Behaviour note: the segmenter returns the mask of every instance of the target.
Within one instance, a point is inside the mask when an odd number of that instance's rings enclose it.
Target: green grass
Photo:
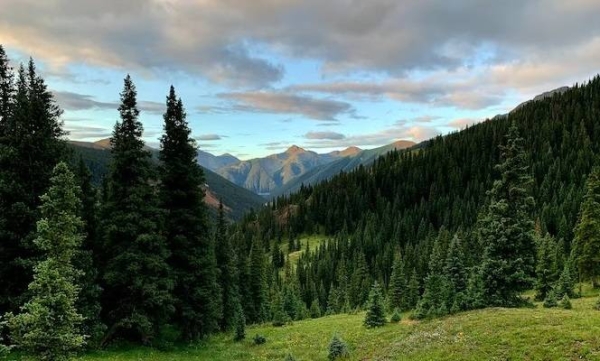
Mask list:
[[[92,353],[81,358],[86,361],[121,361],[146,360],[150,361],[207,360],[219,361],[252,360],[283,360],[289,351],[298,360],[327,360],[327,347],[333,334],[338,333],[349,345],[351,352],[350,360],[582,360],[600,360],[600,311],[593,310],[595,296],[573,300],[573,310],[545,309],[538,304],[535,309],[490,309],[467,312],[435,320],[419,322],[409,321],[406,316],[400,324],[388,324],[383,328],[369,330],[362,326],[364,314],[331,316],[313,320],[302,321],[280,328],[275,328],[269,325],[247,328],[247,339],[239,343],[233,343],[231,335],[218,335],[201,344],[177,348],[167,352],[141,348],[115,350]],[[260,334],[266,337],[267,343],[260,346],[252,345],[252,336]]]
[[[308,236],[300,237],[299,242],[301,246],[299,251],[289,253],[289,258],[291,262],[295,265],[302,254],[305,252],[307,243],[308,243],[309,249],[310,252],[314,251],[320,244],[325,242],[329,239],[325,236],[319,235],[312,235]],[[288,254],[288,245],[285,241],[282,245],[282,250],[284,254]]]

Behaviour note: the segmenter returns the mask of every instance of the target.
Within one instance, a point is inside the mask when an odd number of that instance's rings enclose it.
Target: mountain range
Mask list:
[[[222,200],[225,210],[229,218],[233,220],[238,220],[246,213],[252,209],[257,209],[263,206],[265,202],[263,198],[227,180],[203,166],[205,177],[205,190],[206,194],[205,201],[214,212],[217,208],[220,200]],[[105,174],[107,174],[111,156],[110,147],[110,143],[107,138],[94,142],[69,141],[69,143],[75,154],[75,159],[81,157],[92,172],[92,178],[95,184],[99,185]],[[152,154],[154,160],[157,161],[158,157],[158,150],[148,147],[146,147]]]
[[[215,156],[203,151],[199,151],[198,160],[199,164],[213,171],[232,182],[257,194],[267,197],[287,193],[296,189],[302,184],[311,184],[328,178],[342,171],[350,170],[361,165],[368,165],[376,158],[394,149],[404,149],[415,145],[415,143],[407,141],[400,141],[390,145],[370,150],[363,150],[357,147],[350,147],[341,151],[337,151],[321,154],[293,145],[283,152],[259,158],[242,161],[228,154]]]

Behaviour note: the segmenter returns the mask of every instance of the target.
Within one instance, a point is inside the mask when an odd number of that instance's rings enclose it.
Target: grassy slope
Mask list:
[[[433,321],[415,322],[404,320],[398,324],[389,324],[379,329],[367,330],[362,325],[364,314],[352,315],[339,315],[298,322],[282,328],[275,328],[268,325],[247,328],[247,339],[240,343],[231,342],[231,335],[214,336],[204,344],[179,348],[169,352],[162,352],[141,348],[126,350],[100,352],[88,355],[82,359],[90,361],[112,360],[117,361],[142,360],[156,361],[197,360],[231,361],[240,360],[283,360],[287,353],[291,352],[297,360],[327,360],[327,347],[333,333],[339,333],[351,348],[351,360],[596,360],[600,359],[600,312],[593,309],[596,297],[573,300],[573,310],[545,309],[539,305],[534,309],[490,309],[467,312]],[[266,345],[256,346],[252,345],[252,336],[262,333],[267,339]]]

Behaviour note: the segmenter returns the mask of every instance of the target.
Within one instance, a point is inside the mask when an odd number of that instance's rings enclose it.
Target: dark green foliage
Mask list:
[[[275,327],[279,327],[283,326],[290,321],[290,318],[284,309],[283,301],[281,293],[277,293],[272,304],[271,308],[273,313],[272,324]]]
[[[455,235],[451,241],[445,263],[443,272],[448,284],[449,289],[447,302],[446,303],[450,308],[450,313],[454,313],[468,309],[467,298],[467,289],[468,279],[463,260],[465,256],[462,249],[461,240],[458,235]]]
[[[329,345],[328,352],[328,359],[333,360],[347,358],[351,355],[350,354],[347,344],[337,335],[334,335],[331,340]]]
[[[3,50],[0,50],[0,276],[4,283],[0,289],[0,313],[17,310],[23,299],[28,284],[32,278],[32,267],[38,254],[34,245],[35,223],[39,216],[40,196],[47,191],[53,167],[65,156],[64,132],[60,118],[62,112],[56,104],[43,79],[38,75],[34,62],[30,59],[27,68],[20,66],[14,87],[12,73]]]
[[[175,89],[171,86],[166,102],[166,111],[164,115],[164,134],[161,139],[160,162],[160,191],[161,205],[165,211],[165,226],[167,242],[171,255],[168,262],[175,279],[175,287],[173,291],[176,309],[174,320],[181,330],[181,338],[187,341],[196,340],[218,330],[220,321],[224,329],[230,325],[237,296],[235,286],[235,272],[230,247],[224,243],[225,235],[224,215],[221,207],[218,239],[214,239],[209,231],[208,212],[204,200],[204,173],[196,161],[197,153],[195,141],[191,137],[191,131],[186,120],[186,115],[181,99],[176,98]],[[222,293],[217,282],[218,272],[215,250],[215,240],[225,249],[220,252],[223,270],[221,276],[227,289]],[[227,321],[221,317],[224,305],[227,309]]]
[[[599,310],[600,312],[600,296],[599,296],[595,304],[594,303],[594,308],[595,310]]]
[[[561,299],[558,306],[564,309],[572,309],[572,305],[569,297],[566,293]]]
[[[549,292],[544,300],[543,307],[546,308],[553,308],[558,306],[558,303],[555,292],[551,291],[552,292]]]
[[[393,310],[396,308],[403,309],[407,309],[407,294],[406,277],[404,272],[404,268],[401,255],[398,254],[395,259],[391,274],[390,283],[388,289],[387,299],[388,301],[388,309]]]
[[[594,167],[588,177],[586,184],[586,193],[581,207],[579,219],[574,231],[575,237],[573,241],[573,251],[574,259],[581,276],[585,280],[591,280],[594,287],[599,287],[598,277],[600,276],[600,260],[597,255],[600,254],[600,167]]]
[[[561,271],[560,277],[555,287],[555,291],[557,295],[557,297],[561,297],[565,296],[574,297],[575,295],[574,289],[575,285],[574,279],[571,276],[571,267],[568,262],[564,267],[562,273]]]
[[[249,321],[259,323],[259,322],[268,321],[267,301],[268,303],[267,290],[268,286],[266,276],[266,261],[263,249],[260,241],[254,241],[250,254],[249,283],[250,298],[244,300],[250,304],[250,312],[247,316]]]
[[[536,290],[535,299],[537,301],[541,301],[545,299],[548,294],[552,290],[555,279],[553,279],[554,274],[553,269],[553,258],[555,245],[553,239],[547,233],[547,235],[539,239],[538,245],[536,273],[535,292]]]
[[[320,303],[316,300],[312,300],[314,301],[312,302],[309,310],[310,314],[310,317],[314,319],[317,318],[321,317],[321,310],[319,304]]]
[[[290,353],[288,353],[285,358],[284,361],[296,361],[295,357]]]
[[[103,318],[108,326],[108,331],[103,344],[117,337],[148,344],[156,337],[173,312],[173,299],[171,294],[173,283],[167,261],[169,252],[166,241],[163,236],[162,217],[156,190],[151,185],[154,176],[150,161],[150,154],[144,148],[144,144],[141,138],[143,129],[139,119],[135,88],[129,76],[125,78],[119,111],[122,119],[116,123],[111,141],[112,149],[112,161],[102,213],[103,221],[103,240],[101,256],[103,260]],[[190,310],[179,307],[180,315],[187,314]]]
[[[468,281],[467,294],[467,307],[471,309],[477,309],[485,307],[484,290],[483,279],[481,273],[477,267],[474,267],[471,271]]]
[[[390,320],[392,323],[396,323],[400,322],[402,318],[400,310],[397,308],[396,307],[393,311],[392,315],[390,319]]]
[[[407,288],[407,292],[406,307],[410,309],[416,307],[419,300],[420,294],[420,286],[417,273],[415,269],[413,269]]]
[[[256,345],[260,345],[265,344],[267,340],[266,339],[265,337],[259,334],[258,334],[253,337],[253,343]]]
[[[75,172],[77,181],[81,190],[80,196],[81,202],[80,216],[84,224],[83,230],[84,238],[81,248],[76,253],[73,260],[74,267],[81,271],[76,278],[76,282],[80,288],[79,296],[76,305],[77,309],[85,319],[82,325],[83,333],[88,336],[86,341],[88,348],[92,348],[97,347],[107,327],[101,322],[100,315],[101,311],[100,298],[102,290],[98,283],[99,272],[97,268],[97,259],[94,258],[94,254],[98,252],[97,247],[97,231],[98,227],[97,210],[97,205],[98,199],[96,189],[92,186],[91,179],[91,173],[81,159]]]
[[[245,332],[245,328],[246,322],[242,307],[240,303],[238,303],[235,308],[234,327],[234,341],[238,342],[244,339],[246,335]]]
[[[215,239],[216,259],[219,271],[218,283],[221,290],[221,302],[223,309],[223,313],[220,324],[222,330],[227,330],[233,327],[235,323],[235,312],[240,302],[240,297],[238,287],[238,271],[236,267],[236,263],[235,254],[229,238],[227,234],[227,226],[222,202],[219,203],[215,233]]]
[[[75,306],[79,290],[74,276],[78,271],[73,268],[72,261],[82,240],[81,232],[83,224],[77,213],[80,207],[80,201],[78,197],[78,187],[72,174],[65,163],[59,163],[54,170],[50,190],[42,197],[41,218],[37,223],[37,238],[33,241],[43,255],[43,259],[35,266],[33,282],[29,286],[31,297],[21,308],[21,312],[15,316],[9,314],[8,321],[12,341],[20,349],[42,360],[67,360],[85,344],[85,337],[81,333],[79,326],[83,320]]]
[[[484,290],[484,296],[486,304],[492,306],[517,306],[523,303],[520,297],[520,293],[530,287],[533,279],[535,263],[534,223],[531,217],[534,201],[530,191],[530,186],[533,179],[530,172],[524,148],[525,140],[519,136],[518,128],[513,124],[508,131],[506,145],[500,147],[501,151],[501,162],[495,167],[501,173],[501,178],[495,182],[492,188],[488,193],[490,199],[479,225],[480,242],[486,246],[481,267]]]
[[[448,314],[449,310],[447,303],[450,296],[450,284],[447,277],[444,274],[444,260],[442,248],[442,238],[438,237],[436,241],[430,258],[428,275],[425,279],[424,292],[417,306],[416,316],[424,315],[426,317],[442,316]]]
[[[385,309],[383,297],[382,293],[381,288],[376,281],[373,285],[369,294],[369,298],[367,306],[367,310],[364,322],[364,326],[368,328],[380,327],[385,325],[386,321],[385,316]]]

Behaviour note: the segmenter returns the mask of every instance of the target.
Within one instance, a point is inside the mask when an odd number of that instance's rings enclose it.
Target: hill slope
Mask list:
[[[400,150],[414,147],[416,143],[408,141],[399,141],[382,147],[366,150],[360,150],[356,152],[348,154],[335,161],[316,167],[276,189],[270,195],[275,197],[292,193],[298,191],[302,185],[314,185],[331,178],[340,173],[350,171],[360,166],[366,166],[370,165],[379,157],[395,149]]]
[[[283,360],[289,352],[299,361],[327,361],[327,346],[333,334],[337,333],[348,343],[351,353],[349,360],[457,360],[469,361],[492,360],[598,360],[600,356],[600,312],[591,309],[597,298],[573,299],[573,310],[536,308],[532,309],[505,309],[497,308],[467,312],[432,321],[414,322],[405,319],[398,324],[388,324],[378,329],[366,329],[361,325],[365,314],[329,316],[314,320],[300,321],[278,329],[269,325],[247,328],[247,339],[239,343],[234,343],[231,335],[218,335],[202,345],[195,345],[165,352],[147,349],[118,350],[87,355],[83,360],[90,361],[168,360],[175,361],[200,360],[224,361],[247,360]],[[252,345],[252,337],[259,333],[267,338],[266,344],[258,346]]]
[[[206,201],[212,209],[217,209],[219,199],[222,199],[226,211],[231,219],[238,220],[247,212],[251,209],[258,209],[265,203],[263,198],[247,190],[232,183],[204,167],[204,172],[206,180]],[[107,173],[111,155],[107,144],[104,140],[96,143],[78,142],[69,142],[75,153],[75,159],[78,159],[79,155],[83,156],[84,161],[91,171],[94,183],[99,184],[103,176]],[[157,150],[149,148],[156,160],[157,155]]]

